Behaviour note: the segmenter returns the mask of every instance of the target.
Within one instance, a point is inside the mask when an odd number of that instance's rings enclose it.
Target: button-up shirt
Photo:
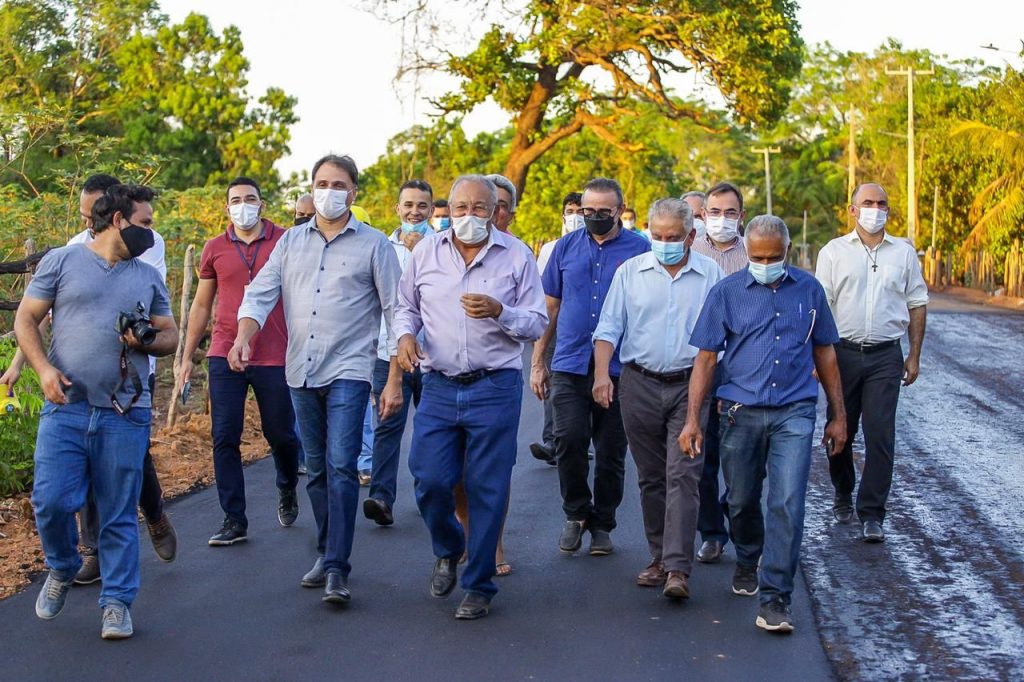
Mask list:
[[[693,245],[693,250],[712,259],[723,271],[727,276],[747,267],[749,261],[745,248],[743,237],[737,237],[734,242],[723,250],[718,249],[708,235],[696,239]]]
[[[747,269],[726,277],[709,292],[690,342],[692,346],[712,352],[725,352],[722,361],[725,380],[717,392],[718,397],[751,406],[780,407],[802,400],[817,398],[818,388],[814,376],[813,347],[838,343],[839,337],[822,286],[809,274],[790,265],[778,287],[774,288],[758,283]]]
[[[710,259],[691,251],[686,265],[672,277],[652,252],[629,259],[617,270],[602,310],[599,323],[593,337],[595,341],[603,340],[618,348],[622,363],[634,362],[651,371],[665,373],[682,370],[692,366],[699,349],[689,345],[690,337],[709,290],[725,277],[720,268]]]
[[[403,244],[401,227],[394,231],[390,237],[389,241],[394,249],[401,271],[405,271],[410,260],[412,252]],[[382,317],[379,334],[377,349],[377,358],[386,361],[390,361],[390,355],[387,342],[387,327]]]
[[[521,369],[523,343],[540,337],[548,322],[540,278],[532,252],[520,240],[492,228],[487,242],[468,266],[454,244],[451,229],[427,236],[417,245],[401,278],[395,332],[398,339],[407,334],[422,334],[423,370],[456,375],[478,370]],[[466,294],[482,294],[492,297],[503,305],[498,318],[474,319],[467,315],[459,299]]]
[[[855,231],[847,235],[834,239],[824,246],[817,257],[816,277],[823,286],[842,338],[858,343],[877,343],[901,338],[909,326],[909,309],[928,305],[928,292],[914,248],[905,240],[885,234],[883,240],[871,251],[862,242],[858,233]]]
[[[352,217],[342,231],[328,241],[317,227],[316,219],[287,231],[279,240],[266,264],[248,287],[238,313],[238,319],[251,318],[262,326],[280,298],[283,302],[288,332],[286,379],[290,387],[323,387],[338,379],[371,381],[381,315],[391,330],[400,270],[394,250],[385,235]],[[389,352],[395,355],[396,347],[393,334],[388,334]]]
[[[554,354],[551,366],[553,370],[579,375],[587,375],[592,361],[593,350],[592,337],[598,323],[600,314],[616,270],[626,261],[633,257],[650,251],[650,243],[636,232],[621,229],[615,238],[598,244],[586,229],[580,228],[558,239],[543,275],[545,294],[561,301],[557,322]],[[617,351],[610,364],[610,374],[617,377],[621,370]]]

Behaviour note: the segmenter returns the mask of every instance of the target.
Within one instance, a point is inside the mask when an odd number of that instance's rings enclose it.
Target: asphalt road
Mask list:
[[[556,470],[531,458],[527,447],[541,429],[540,403],[526,395],[505,545],[515,574],[501,579],[490,617],[476,622],[455,621],[453,614],[461,591],[442,601],[428,595],[428,580],[433,561],[427,532],[416,510],[404,457],[394,528],[382,529],[359,517],[350,582],[354,602],[340,610],[321,603],[319,590],[301,589],[298,581],[314,560],[313,520],[304,494],[298,524],[286,530],[278,526],[272,464],[267,459],[246,469],[251,528],[248,544],[210,549],[205,541],[219,527],[221,515],[214,490],[205,490],[170,503],[169,512],[179,532],[180,555],[174,564],[161,564],[143,539],[142,589],[132,611],[137,634],[130,641],[102,642],[96,586],[74,588],[64,614],[49,623],[35,618],[33,605],[40,581],[0,604],[0,674],[4,680],[243,680],[362,679],[405,680],[676,680],[691,676],[708,680],[761,680],[778,675],[801,680],[832,680],[833,670],[820,641],[805,584],[800,580],[793,600],[797,631],[789,636],[772,635],[755,628],[756,598],[734,596],[729,588],[735,560],[730,548],[721,565],[697,565],[691,577],[692,598],[682,604],[669,603],[655,590],[635,586],[635,574],[648,563],[634,469],[631,463],[612,557],[562,556],[556,544],[562,523]]]

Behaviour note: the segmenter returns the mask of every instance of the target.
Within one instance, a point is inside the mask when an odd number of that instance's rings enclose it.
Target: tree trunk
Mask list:
[[[181,362],[192,362],[191,357],[183,357],[183,351],[187,334],[188,324],[189,300],[193,273],[194,245],[190,245],[186,248],[183,270],[183,279],[180,312],[179,339],[173,366],[174,380],[174,387],[168,408],[166,425],[168,429],[174,426],[177,416],[179,397],[183,386],[179,385],[178,378],[178,369]]]

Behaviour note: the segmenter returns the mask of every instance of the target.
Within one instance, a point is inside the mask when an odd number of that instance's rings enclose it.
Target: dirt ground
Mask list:
[[[1024,298],[1001,296],[994,296],[985,291],[964,287],[950,286],[934,290],[954,297],[962,301],[975,304],[991,306],[1013,310],[1024,311]]]
[[[199,389],[200,375],[193,378],[194,391],[185,412],[180,414],[173,431],[165,428],[167,406],[173,389],[169,372],[164,371],[156,387],[154,402],[154,423],[151,441],[153,457],[166,500],[212,483],[214,479],[209,416],[204,413],[205,391]],[[44,559],[36,530],[29,495],[0,500],[0,600],[10,596],[29,583],[32,576],[45,568]],[[246,411],[246,424],[243,433],[241,450],[244,462],[254,461],[267,456],[268,447],[262,437],[258,412],[254,402]]]

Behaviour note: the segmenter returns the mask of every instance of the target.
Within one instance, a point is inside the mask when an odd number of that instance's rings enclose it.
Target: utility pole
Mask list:
[[[899,70],[887,69],[885,74],[895,76],[906,76],[907,80],[908,108],[908,130],[907,134],[908,142],[907,202],[907,238],[916,250],[917,213],[915,169],[914,132],[914,76],[934,75],[934,69],[922,70],[916,70],[912,65],[907,68]]]
[[[750,151],[757,154],[763,154],[764,160],[766,195],[766,213],[773,216],[772,203],[771,174],[770,169],[770,154],[776,154],[781,152],[780,147],[764,147],[762,148],[751,148]]]
[[[856,184],[856,153],[854,108],[851,106],[848,111],[849,134],[848,145],[848,183],[847,200],[852,202],[852,197]]]

